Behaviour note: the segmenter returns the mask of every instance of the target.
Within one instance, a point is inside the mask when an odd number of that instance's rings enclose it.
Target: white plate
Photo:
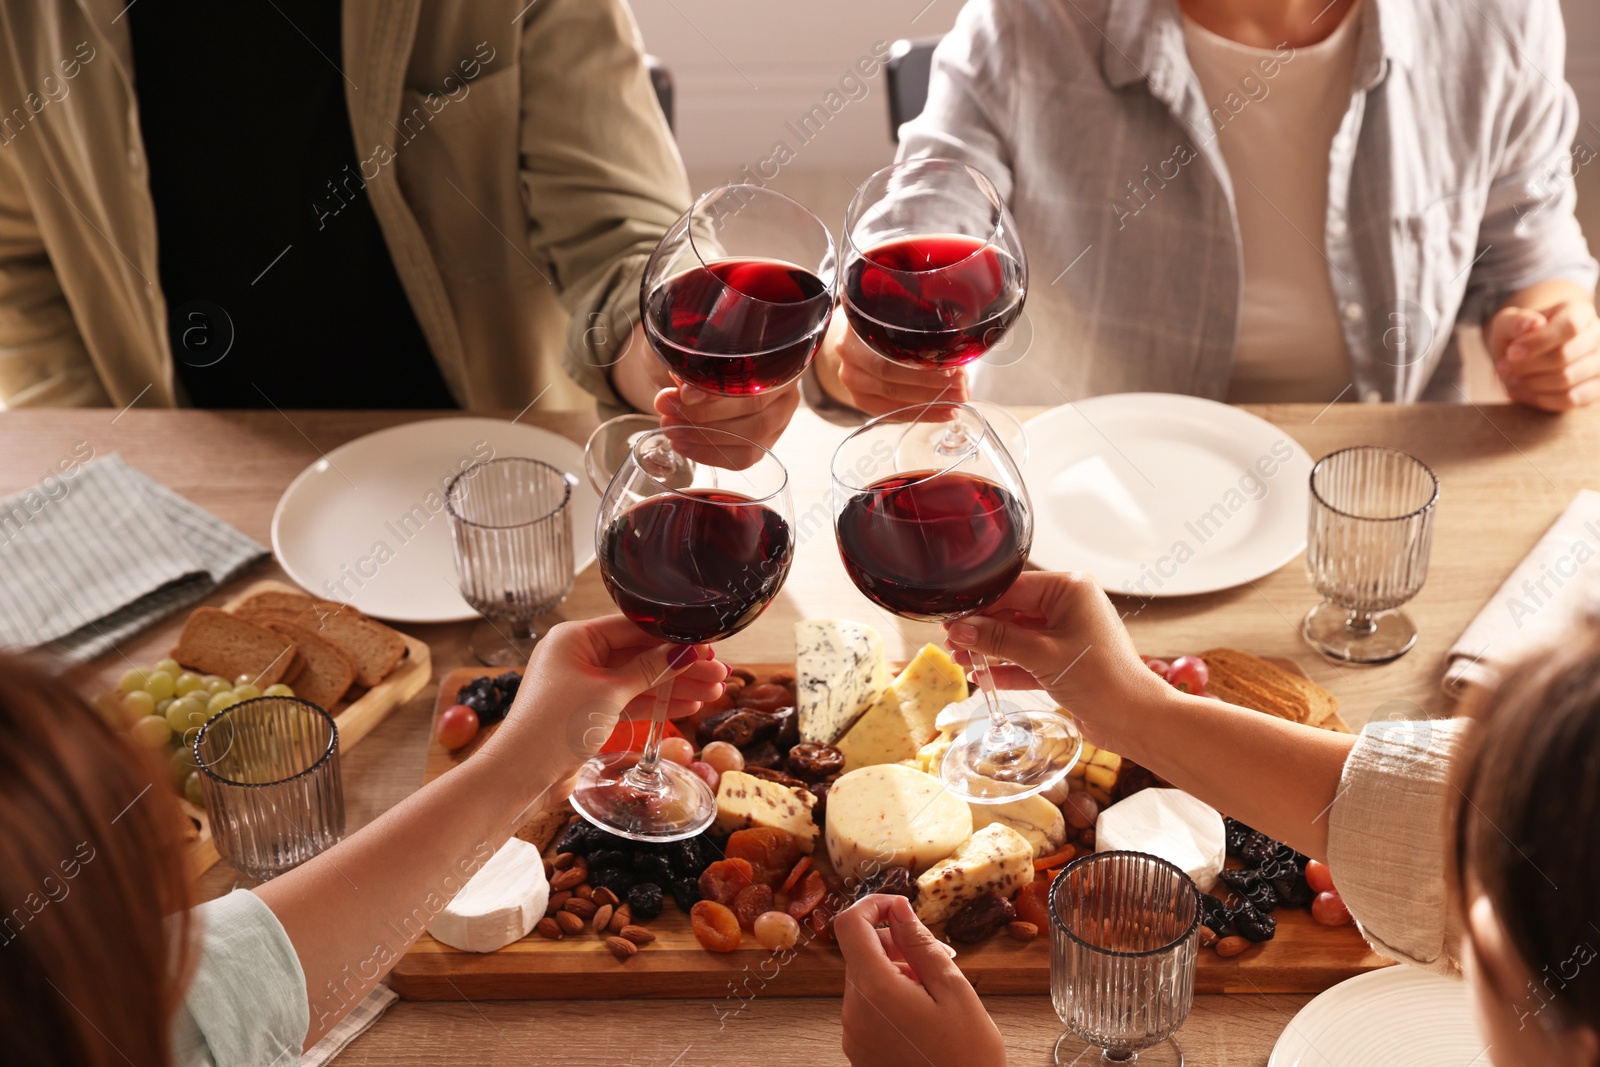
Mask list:
[[[572,530],[575,568],[579,573],[594,561],[594,529],[600,501],[585,479],[582,447],[552,432],[500,419],[462,417],[424,420],[379,431],[341,445],[298,475],[279,499],[272,522],[272,544],[278,560],[293,579],[312,594],[350,603],[369,615],[397,622],[425,623],[467,620],[478,615],[459,595],[448,517],[442,504],[445,489],[458,472],[474,463],[497,457],[518,456],[540,459],[574,475]]]
[[[1305,547],[1311,458],[1285,431],[1241,409],[1188,395],[1153,393],[1102,396],[1051,409],[1026,422],[1031,454],[1023,473],[1036,516],[1032,561],[1046,569],[1089,571],[1110,592],[1153,597],[1199,594],[1233,587],[1266,575],[1292,560]]]
[[[1408,1067],[1488,1067],[1484,1042],[1479,1038],[1465,984],[1402,965],[1363,974],[1345,981],[1318,995],[1295,1015],[1275,1046],[1267,1067],[1366,1067],[1373,1064],[1404,1064]]]

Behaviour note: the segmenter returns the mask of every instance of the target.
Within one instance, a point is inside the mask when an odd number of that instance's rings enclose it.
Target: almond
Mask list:
[[[547,912],[552,913],[561,909],[567,901],[573,895],[569,892],[564,891],[552,893],[547,903]]]
[[[574,853],[568,852],[563,852],[557,854],[551,861],[552,868],[556,870],[565,870],[572,866],[577,857]]]
[[[612,936],[605,939],[604,944],[620,962],[625,962],[637,953],[637,947],[633,942],[619,936]]]
[[[573,866],[558,871],[550,882],[551,889],[556,891],[571,890],[586,880],[587,874],[586,870]]]
[[[1036,938],[1038,934],[1038,929],[1036,925],[1025,921],[1017,920],[1007,924],[1006,928],[1008,933],[1013,939],[1024,942],[1030,941]]]
[[[595,934],[600,934],[606,932],[612,918],[614,907],[609,904],[601,904],[593,917],[591,928]]]
[[[608,929],[615,934],[625,927],[631,924],[632,915],[630,906],[624,903],[615,908]]]
[[[601,887],[593,891],[592,899],[599,905],[609,905],[614,907],[620,903],[620,900],[614,892],[608,888]]]
[[[1208,926],[1202,925],[1199,931],[1199,938],[1200,944],[1204,947],[1208,947],[1214,944],[1218,941],[1218,934]]]
[[[581,932],[585,926],[583,919],[569,911],[562,911],[555,914],[556,922],[564,934],[576,934]]]
[[[542,862],[544,873],[547,880],[554,874],[554,868],[550,859],[546,858],[542,860]]]
[[[560,940],[563,935],[559,926],[554,918],[547,916],[539,920],[535,927],[536,932],[546,938],[553,940]]]
[[[587,883],[583,883],[576,887],[574,891],[575,896],[586,899],[592,899],[594,892],[593,887]]]
[[[630,924],[625,926],[618,932],[620,936],[636,944],[645,944],[655,940],[655,935],[645,927]]]
[[[563,911],[576,915],[585,920],[591,919],[598,912],[598,906],[591,900],[580,897],[573,897],[563,904]]]
[[[1216,941],[1215,950],[1220,957],[1236,957],[1250,947],[1250,942],[1241,936],[1229,936]]]

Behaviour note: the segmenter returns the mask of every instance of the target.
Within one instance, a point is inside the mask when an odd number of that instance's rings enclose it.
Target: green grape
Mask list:
[[[175,676],[163,670],[150,671],[146,676],[144,689],[158,700],[169,698],[173,696],[175,691]]]
[[[207,707],[208,718],[217,714],[229,707],[240,702],[238,698],[232,690],[212,694]]]
[[[131,668],[122,675],[119,682],[119,688],[124,693],[130,693],[144,688],[148,672],[142,668]]]
[[[166,672],[174,676],[182,671],[182,667],[176,660],[169,657],[160,660],[154,665],[154,669]]]
[[[167,698],[158,700],[155,706],[154,713],[158,715],[165,716],[170,707],[174,702],[174,698]]]
[[[204,807],[204,798],[200,774],[197,770],[187,776],[184,783],[184,796],[192,804],[198,807]]]
[[[233,692],[239,701],[242,701],[259,698],[262,694],[262,690],[254,684],[243,684],[235,688]]]
[[[198,703],[180,699],[172,703],[165,713],[164,717],[175,734],[181,735],[192,728],[202,725],[208,716],[206,708]]]
[[[191,747],[181,745],[171,753],[169,764],[170,778],[174,790],[181,794],[188,775],[196,770],[196,765]]]
[[[257,676],[247,673],[240,673],[234,680],[233,684],[236,688],[240,686],[251,685],[255,683]]]
[[[206,675],[203,679],[204,687],[208,693],[213,694],[224,691],[231,690],[232,686],[227,680],[219,676],[213,675]]]
[[[149,748],[158,750],[166,747],[172,735],[172,731],[166,720],[152,714],[139,719],[130,727],[129,732],[136,742]]]
[[[125,692],[122,698],[122,704],[129,716],[154,716],[156,701],[152,695],[141,689]]]
[[[181,696],[204,688],[204,682],[202,678],[192,672],[185,671],[178,674],[175,679],[175,693]]]
[[[294,690],[288,685],[281,683],[277,683],[265,689],[263,695],[271,697],[294,697]]]

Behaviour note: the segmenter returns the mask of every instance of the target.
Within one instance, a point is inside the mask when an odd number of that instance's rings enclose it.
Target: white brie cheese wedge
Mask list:
[[[513,837],[474,875],[434,921],[427,931],[437,940],[456,949],[473,952],[493,952],[528,935],[545,911],[550,893],[538,847]]]
[[[1096,850],[1102,852],[1123,850],[1151,854],[1167,860],[1186,872],[1202,892],[1210,892],[1225,861],[1225,833],[1222,817],[1217,811],[1191,795],[1176,789],[1146,788],[1103,810],[1096,824]]]

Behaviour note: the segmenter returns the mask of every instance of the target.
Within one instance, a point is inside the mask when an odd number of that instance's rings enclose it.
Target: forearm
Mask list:
[[[1328,843],[1328,813],[1338,793],[1343,768],[1356,738],[1309,727],[1214,700],[1170,691],[1148,701],[1136,714],[1123,717],[1125,734],[1116,741],[1116,751],[1228,815],[1315,858],[1326,859]]]
[[[311,1024],[304,1043],[308,1049],[365,996],[472,876],[539,805],[549,776],[512,763],[508,749],[497,735],[457,769],[426,786],[329,851],[254,890],[278,917],[294,946],[306,978]]]

